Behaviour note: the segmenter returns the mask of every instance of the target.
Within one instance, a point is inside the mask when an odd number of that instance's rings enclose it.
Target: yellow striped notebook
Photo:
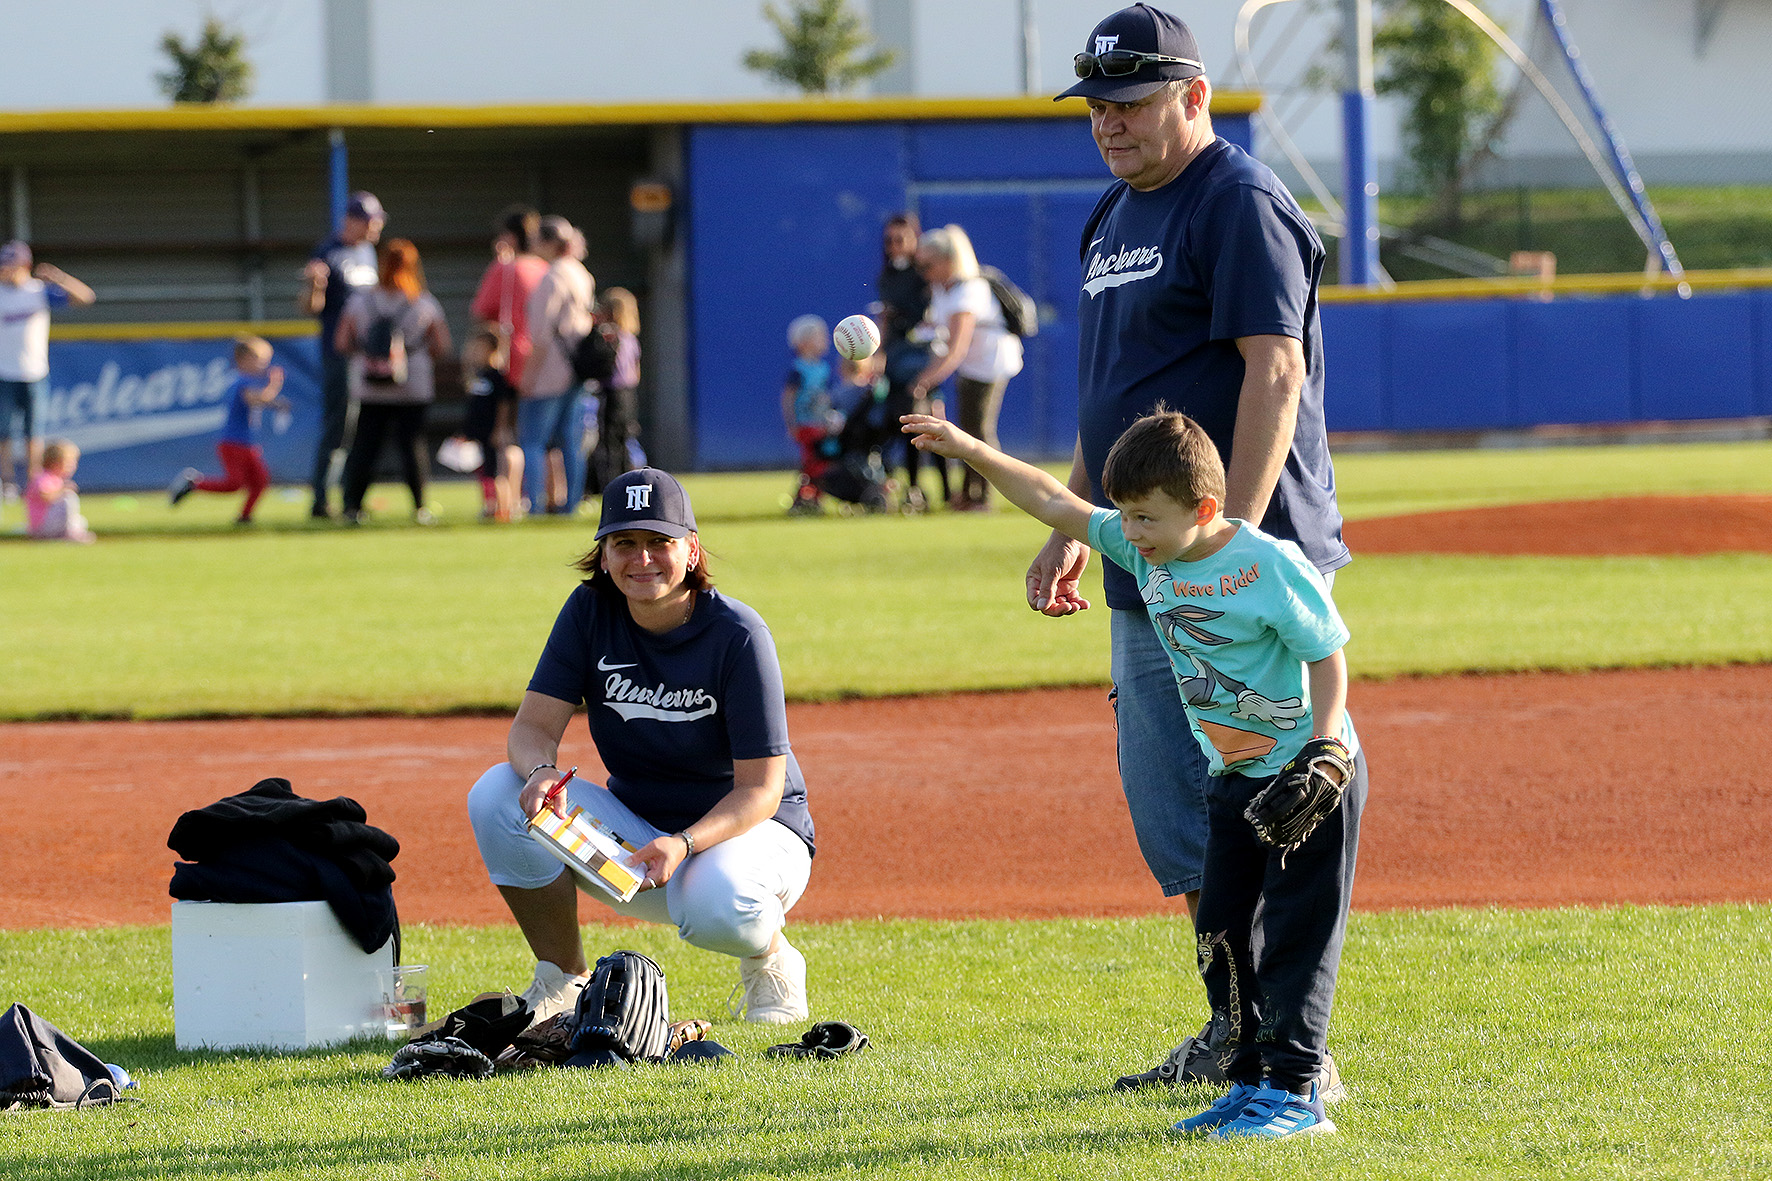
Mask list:
[[[604,824],[575,806],[563,820],[547,807],[528,821],[529,834],[569,868],[623,902],[630,901],[643,883],[644,869],[625,864],[625,857],[636,850]]]

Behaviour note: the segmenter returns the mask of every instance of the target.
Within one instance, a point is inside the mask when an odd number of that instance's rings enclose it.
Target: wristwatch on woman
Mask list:
[[[688,831],[684,830],[671,834],[675,837],[680,839],[685,843],[686,849],[685,857],[693,855],[695,851],[695,842],[693,837]]]

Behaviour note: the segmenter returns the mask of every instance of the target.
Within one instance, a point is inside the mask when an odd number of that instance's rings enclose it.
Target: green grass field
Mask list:
[[[815,1016],[853,1021],[874,1041],[865,1056],[827,1064],[765,1061],[761,1048],[796,1033],[722,1022],[713,1035],[739,1056],[718,1069],[650,1068],[618,1073],[561,1070],[484,1081],[382,1082],[385,1043],[295,1055],[184,1054],[173,1050],[166,929],[0,933],[0,953],[17,996],[138,1076],[145,1102],[91,1112],[0,1117],[0,1174],[13,1181],[71,1178],[415,1178],[1120,1178],[1758,1178],[1772,1172],[1772,1132],[1759,1101],[1772,1039],[1762,1006],[1772,978],[1772,912],[1764,906],[1355,915],[1344,962],[1333,1042],[1353,1095],[1331,1111],[1343,1134],[1292,1145],[1228,1145],[1170,1139],[1168,1125],[1211,1100],[1203,1090],[1119,1096],[1107,1088],[1117,1074],[1148,1065],[1201,1018],[1186,927],[1171,920],[838,924],[798,929],[811,963]],[[454,1006],[485,985],[516,984],[525,963],[515,931],[419,927],[408,932],[409,957],[433,963],[433,999]],[[586,928],[591,947],[633,946],[663,960],[676,1016],[717,1015],[731,982],[729,962],[682,948],[666,931]]]
[[[307,525],[302,499],[271,496],[259,530],[241,535],[228,524],[236,497],[193,497],[174,513],[160,497],[93,496],[88,508],[102,541],[90,548],[0,541],[0,618],[29,622],[26,641],[0,651],[0,718],[512,709],[591,534],[585,521],[545,520],[500,528],[473,522],[473,489],[460,483],[438,486],[442,528],[406,527],[403,491],[385,490],[391,524],[355,530]],[[1106,611],[1054,622],[1022,605],[1022,573],[1046,531],[1019,513],[785,520],[781,508],[787,477],[766,473],[690,477],[689,484],[720,586],[760,610],[776,635],[790,694],[798,699],[1105,681]],[[1338,576],[1337,595],[1355,637],[1348,654],[1354,676],[1772,660],[1772,555],[1556,559],[1365,555]],[[1343,507],[1350,518],[1476,505],[1653,493],[1772,492],[1772,443],[1351,455],[1337,461]],[[1649,608],[1677,585],[1682,601],[1703,606],[1673,621]]]
[[[1765,906],[1355,914],[1343,967],[1332,1042],[1354,1096],[1332,1112],[1343,1134],[1296,1145],[1219,1145],[1171,1140],[1165,1129],[1211,1099],[1205,1092],[1115,1095],[1111,1078],[1147,1066],[1204,1019],[1188,927],[1170,916],[1121,921],[859,922],[795,927],[811,962],[815,1017],[853,1020],[875,1039],[866,1057],[821,1065],[764,1061],[758,1052],[785,1032],[721,1023],[714,1034],[740,1056],[716,1071],[550,1072],[483,1082],[382,1083],[386,1043],[291,1055],[180,1053],[173,1047],[168,929],[0,931],[0,1000],[20,1000],[142,1080],[144,1102],[89,1112],[0,1116],[0,1176],[16,1181],[74,1178],[612,1178],[893,1177],[986,1178],[1757,1178],[1772,1174],[1772,1130],[1759,1099],[1772,1046],[1772,910]],[[85,548],[0,541],[0,613],[14,628],[0,658],[0,718],[500,709],[514,704],[591,531],[581,521],[478,526],[467,485],[440,485],[441,528],[404,527],[401,492],[387,491],[388,526],[309,528],[301,497],[272,497],[252,534],[229,527],[234,498],[192,498],[174,514],[158,496],[88,498],[101,543]],[[778,637],[790,692],[804,698],[1104,680],[1106,612],[1044,621],[1021,605],[1021,574],[1044,530],[1017,515],[784,520],[780,474],[698,476],[688,480],[721,586],[760,609]],[[1726,554],[1694,559],[1363,556],[1337,578],[1355,674],[1772,660],[1772,555]],[[1772,444],[1352,455],[1337,461],[1348,516],[1614,495],[1772,492]],[[431,962],[433,1013],[527,978],[528,958],[512,925],[478,929],[410,926],[406,959]],[[730,961],[690,950],[665,929],[586,928],[587,947],[647,950],[668,969],[675,1016],[717,1016],[732,982]],[[1674,596],[1691,608],[1675,620],[1654,607]]]

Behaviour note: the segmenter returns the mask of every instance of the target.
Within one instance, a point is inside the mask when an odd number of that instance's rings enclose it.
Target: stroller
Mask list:
[[[797,514],[815,514],[821,511],[820,498],[823,494],[860,507],[869,513],[886,512],[890,506],[890,486],[880,456],[880,447],[897,433],[897,423],[890,421],[885,406],[885,384],[882,380],[873,389],[861,390],[855,403],[809,451],[816,452],[804,461],[800,487],[790,511]]]

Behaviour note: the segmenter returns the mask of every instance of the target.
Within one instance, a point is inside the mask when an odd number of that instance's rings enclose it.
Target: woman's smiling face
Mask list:
[[[699,555],[699,542],[695,534],[675,539],[645,528],[613,532],[603,539],[602,558],[603,567],[622,594],[631,600],[644,603],[658,602],[682,591],[685,577]]]

